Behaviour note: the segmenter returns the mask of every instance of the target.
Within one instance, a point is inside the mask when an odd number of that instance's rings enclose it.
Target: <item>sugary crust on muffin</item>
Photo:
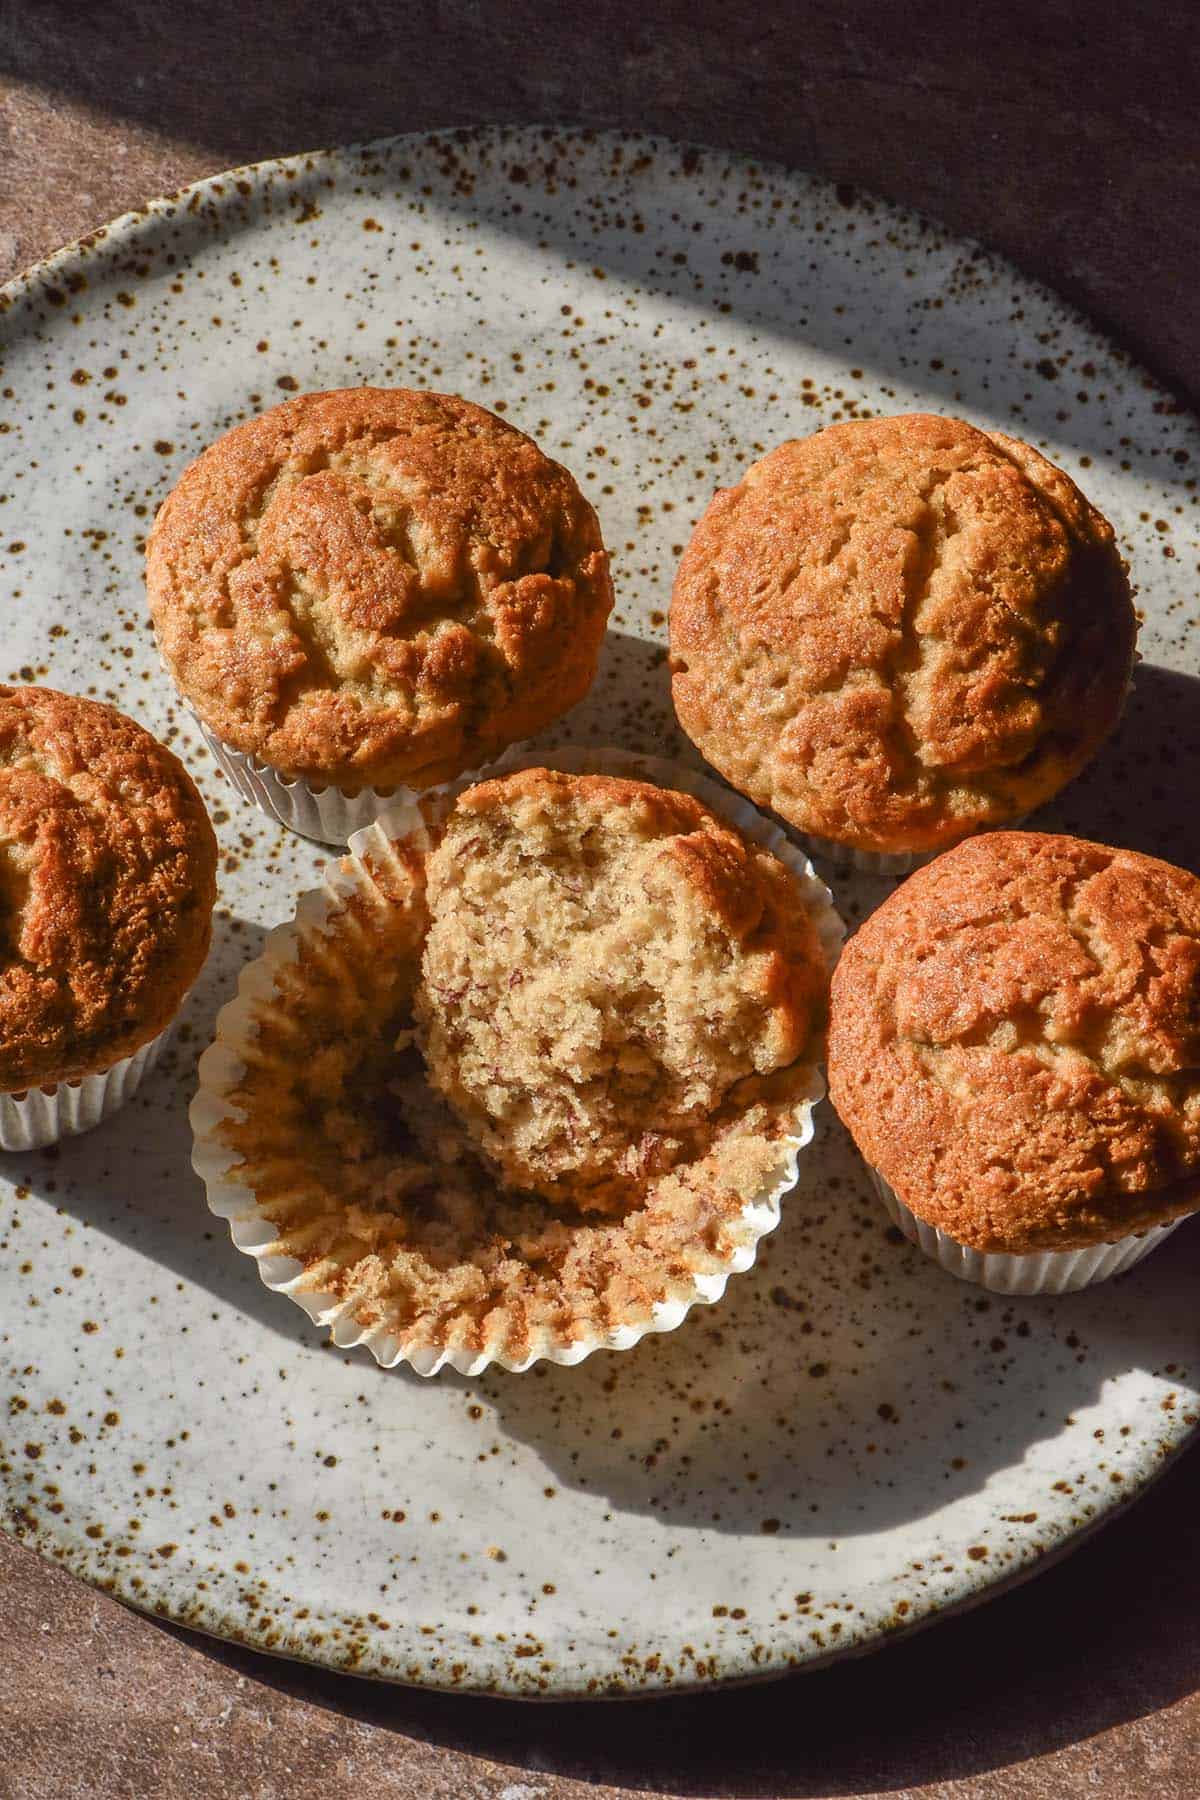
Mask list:
[[[141,727],[106,705],[40,688],[0,688],[0,1090],[12,1092],[102,1070],[138,1049],[167,1025],[204,962],[210,939],[217,853],[215,836],[196,788],[178,760]]]
[[[829,1051],[830,1096],[859,1148],[918,1216],[976,1250],[1015,1252],[1078,1247],[1124,1236],[1200,1207],[1200,878],[1156,859],[1067,837],[1013,831],[969,840],[910,877],[866,922],[843,952],[833,983]]]
[[[302,395],[229,431],[188,468],[159,512],[149,542],[147,576],[150,605],[164,659],[185,696],[218,737],[286,774],[347,786],[427,785],[456,776],[545,725],[579,700],[590,686],[613,598],[597,518],[569,473],[504,420],[457,397],[399,389],[363,388]]]
[[[520,1360],[549,1332],[560,1344],[649,1320],[655,1307],[692,1291],[696,1277],[728,1271],[732,1251],[744,1238],[746,1201],[782,1175],[801,1102],[811,1094],[812,1064],[806,1057],[734,1085],[695,1142],[696,1158],[659,1174],[648,1170],[623,1214],[603,1215],[501,1188],[464,1121],[434,1090],[421,1055],[414,1008],[430,917],[426,856],[407,839],[367,863],[371,883],[356,884],[321,927],[304,934],[295,960],[278,969],[273,991],[256,1002],[254,1029],[220,1134],[239,1159],[235,1177],[279,1231],[275,1250],[304,1264],[303,1289],[334,1295],[362,1327],[385,1325],[406,1348],[488,1349]],[[605,783],[604,809],[614,810],[613,787],[645,821],[709,836],[702,809],[634,783]],[[464,816],[486,817],[503,783],[465,795]],[[745,921],[745,904],[728,896],[712,904]],[[540,783],[525,776],[519,785],[535,797]],[[582,804],[597,791],[585,779]]]
[[[823,1012],[825,976],[822,952],[796,882],[778,861],[687,795],[628,780],[533,769],[475,786],[460,798],[427,865],[430,924],[414,1008],[430,1079],[460,1116],[477,1147],[504,1185],[596,1211],[623,1211],[653,1175],[695,1158],[712,1117],[742,1082],[791,1064],[813,1040]]]
[[[1128,582],[1111,527],[1063,473],[1025,443],[933,415],[906,415],[835,426],[776,448],[749,469],[739,486],[717,493],[696,528],[677,573],[670,622],[674,703],[681,725],[713,765],[741,790],[800,828],[869,851],[917,851],[944,847],[974,830],[1012,821],[1045,801],[1077,773],[1117,721],[1131,668],[1137,626]]]

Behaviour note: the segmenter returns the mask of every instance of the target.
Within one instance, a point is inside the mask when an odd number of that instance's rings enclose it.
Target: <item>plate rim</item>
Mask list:
[[[87,1568],[87,1550],[39,1525],[25,1526],[7,1483],[0,1492],[0,1522],[12,1540],[139,1614],[277,1659],[407,1688],[535,1703],[644,1700],[722,1688],[756,1685],[825,1669],[838,1662],[867,1656],[1000,1597],[1065,1559],[1136,1505],[1200,1440],[1200,1421],[1186,1429],[1110,1503],[1013,1567],[973,1585],[952,1600],[915,1599],[905,1620],[875,1625],[865,1638],[755,1664],[749,1651],[726,1672],[667,1680],[656,1674],[633,1688],[596,1677],[572,1680],[566,1668],[557,1668],[547,1687],[440,1678],[443,1655],[419,1677],[394,1669],[357,1666],[313,1649],[272,1646],[228,1621],[209,1625],[191,1616],[172,1596],[173,1583],[164,1567],[131,1555],[120,1565],[122,1574],[140,1577],[142,1589]],[[781,172],[833,197],[836,179],[778,159],[695,140],[624,128],[536,121],[487,123],[397,133],[267,157],[220,170],[153,197],[82,234],[17,271],[0,286],[0,348],[20,308],[67,271],[88,270],[96,260],[130,245],[199,195],[221,208],[230,200],[222,185],[242,179],[260,183],[291,168],[304,175],[339,159],[442,141],[464,146],[545,135],[586,144],[635,144],[675,156],[692,151],[733,164]],[[880,206],[890,218],[929,226],[952,244],[976,249],[995,269],[1016,273],[1023,287],[1119,355],[1130,377],[1174,403],[1186,418],[1200,418],[1191,402],[1143,362],[1122,336],[1005,254],[968,233],[953,229],[923,210],[854,184],[855,195]],[[204,1596],[196,1595],[188,1604],[210,1612]]]
[[[394,133],[337,144],[325,144],[230,166],[160,193],[77,236],[21,268],[0,284],[0,327],[9,311],[36,283],[67,264],[133,235],[167,215],[166,210],[220,183],[335,158],[384,150],[405,142],[425,144],[441,140],[460,144],[518,136],[550,134],[585,142],[633,143],[669,152],[696,152],[702,157],[720,157],[755,168],[776,169],[834,195],[839,184],[834,176],[817,173],[800,165],[706,141],[629,128],[537,119],[526,122],[487,122]],[[1144,361],[1139,350],[1115,329],[1016,260],[972,233],[947,226],[934,213],[856,183],[850,184],[856,197],[877,205],[896,218],[927,225],[953,243],[970,248],[995,267],[1016,272],[1024,286],[1116,351],[1147,387],[1176,404],[1182,414],[1200,421],[1200,407]],[[219,202],[226,198],[223,192],[213,196]]]

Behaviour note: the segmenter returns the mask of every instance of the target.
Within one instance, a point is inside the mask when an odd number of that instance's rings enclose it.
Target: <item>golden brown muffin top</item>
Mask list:
[[[229,431],[189,466],[159,512],[149,542],[147,574],[150,605],[164,659],[186,697],[217,736],[288,775],[347,786],[430,785],[463,772],[544,726],[581,698],[591,681],[613,596],[596,516],[570,475],[513,426],[461,398],[407,390],[363,388],[302,395]]]
[[[959,845],[913,875],[873,914],[846,947],[834,977],[829,1052],[830,1096],[860,1149],[917,1216],[976,1250],[1018,1252],[1071,1248],[1111,1240],[1191,1211],[1200,1205],[1200,878],[1157,859],[1068,837],[1015,832],[990,834]]]
[[[797,883],[784,866],[690,796],[633,780],[535,768],[473,786],[459,798],[425,867],[429,924],[415,1004],[419,1040],[431,1078],[505,1186],[594,1211],[624,1210],[648,1178],[696,1157],[699,1137],[740,1086],[792,1063],[813,1042],[823,1020],[826,973],[819,940]]]
[[[138,1049],[167,1025],[204,962],[210,940],[217,854],[216,841],[200,796],[180,761],[143,728],[108,706],[41,688],[0,686],[0,1088],[12,1092],[102,1070]]]
[[[978,828],[1013,821],[1049,798],[1083,766],[1118,718],[1131,668],[1137,621],[1112,528],[1062,472],[1026,444],[957,420],[918,414],[842,424],[778,447],[752,466],[737,487],[717,493],[697,526],[677,573],[670,622],[674,703],[682,726],[708,759],[739,789],[802,829],[869,851],[918,851],[944,847]]]

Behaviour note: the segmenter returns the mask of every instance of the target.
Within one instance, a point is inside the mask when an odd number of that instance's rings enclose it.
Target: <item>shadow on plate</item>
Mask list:
[[[631,1703],[525,1704],[396,1688],[287,1663],[163,1625],[204,1656],[302,1706],[313,1706],[394,1734],[505,1765],[535,1790],[546,1775],[655,1793],[785,1800],[925,1789],[928,1784],[978,1775],[1035,1757],[1062,1753],[1037,1792],[1083,1791],[1097,1776],[1096,1734],[1146,1717],[1194,1693],[1200,1660],[1200,1457],[1192,1455],[1126,1515],[1034,1581],[870,1656],[758,1686]],[[1150,1735],[1113,1747],[1114,1780],[1137,1792],[1162,1740],[1157,1724]],[[254,1706],[253,1693],[241,1689],[237,1704]]]
[[[154,1073],[122,1111],[95,1130],[26,1156],[3,1158],[4,1174],[55,1207],[161,1265],[179,1280],[205,1288],[215,1299],[293,1341],[309,1328],[297,1308],[264,1288],[252,1261],[233,1248],[225,1224],[207,1213],[202,1185],[191,1169],[192,1135],[186,1112],[196,1088],[195,1061],[211,1040],[217,1010],[233,995],[240,966],[258,955],[266,935],[265,929],[218,911],[214,916],[213,948],[201,976],[187,1002],[177,1030]]]
[[[694,768],[705,766],[678,726],[672,708],[666,645],[611,627],[605,637],[595,681],[586,696],[564,719],[535,736],[524,748],[548,753],[562,746],[618,747],[684,762]]]
[[[1080,777],[1029,821],[1032,828],[1066,832],[1158,856],[1200,873],[1200,677],[1143,662],[1136,671],[1131,695],[1120,727]]]
[[[1106,1382],[1130,1368],[1160,1369],[1178,1353],[1180,1322],[1153,1298],[1169,1266],[1175,1316],[1183,1268],[1200,1279],[1200,1227],[1185,1227],[1167,1251],[1119,1283],[1048,1305],[990,1295],[949,1277],[900,1237],[872,1193],[849,1138],[827,1107],[779,1230],[764,1242],[756,1269],[733,1279],[719,1307],[696,1309],[678,1331],[645,1340],[633,1353],[598,1354],[573,1369],[544,1364],[519,1377],[492,1370],[473,1385],[506,1435],[532,1448],[555,1482],[606,1498],[614,1512],[650,1515],[668,1529],[839,1542],[852,1557],[854,1539],[912,1522],[986,1486],[996,1474],[1025,1462],[1033,1488],[1039,1443],[1057,1438],[1065,1420],[1097,1400]],[[1067,1469],[1054,1463],[1044,1474],[1049,1510],[1062,1511],[1050,1490]]]
[[[1194,421],[1168,396],[1140,399],[1145,377],[1080,321],[1035,338],[1020,307],[1037,283],[1019,276],[1014,294],[1008,267],[913,215],[904,229],[920,242],[907,262],[899,251],[867,253],[891,228],[871,199],[822,186],[819,206],[835,221],[815,245],[765,226],[753,207],[740,206],[737,245],[714,226],[713,192],[734,153],[717,148],[696,152],[662,139],[625,139],[619,166],[611,165],[601,136],[581,140],[570,132],[498,131],[482,125],[436,138],[427,148],[410,138],[393,155],[399,193],[430,196],[421,203],[502,232],[542,261],[550,252],[566,267],[591,266],[706,317],[719,313],[749,326],[757,339],[783,338],[840,368],[850,360],[903,411],[916,393],[933,409],[998,422],[1033,441],[1064,445],[1093,463],[1118,465],[1158,491],[1192,480],[1197,446]],[[762,417],[761,445],[748,444],[727,473],[773,442],[816,429],[828,419],[787,382]],[[1086,329],[1086,353],[1111,361],[1139,398],[1118,405],[1105,388],[1106,370],[1085,359],[1061,370],[1043,346],[1057,337],[1067,346]],[[257,191],[226,202],[219,228],[227,239],[271,223],[278,211],[270,194]],[[186,261],[179,219],[143,219],[135,247],[150,271],[156,255]],[[296,170],[288,201],[319,211],[329,204],[327,164]],[[694,452],[695,423],[669,410],[653,433],[665,449]],[[88,275],[93,286],[129,281],[129,249],[91,256]],[[394,195],[392,163],[373,155],[363,176],[387,222]],[[214,219],[202,208],[193,249],[200,255],[211,241]],[[151,95],[119,83],[104,90],[106,104],[119,88],[140,113]],[[320,258],[320,237],[299,244],[287,215],[288,245]],[[654,221],[653,230],[632,231],[628,218],[644,210]],[[997,290],[991,312],[974,303],[991,286]],[[113,53],[108,37],[96,43],[93,63]],[[25,49],[34,67],[43,49],[35,37]],[[1141,442],[1130,428],[1130,411],[1144,419]],[[869,310],[862,305],[866,280],[877,297]],[[401,210],[398,227],[406,238],[412,228]],[[352,136],[370,129],[356,114]],[[841,385],[831,403],[841,417]]]
[[[472,167],[472,178],[455,183],[437,170],[436,203],[502,230],[540,255],[556,250],[568,267],[583,263],[709,316],[718,311],[772,336],[805,346],[837,367],[851,361],[896,398],[890,410],[907,411],[914,388],[932,410],[998,422],[1026,439],[1064,444],[1098,464],[1115,463],[1161,489],[1191,480],[1196,452],[1195,423],[1166,395],[1154,411],[1177,416],[1171,444],[1140,441],[1113,423],[1102,377],[1090,363],[1066,375],[1030,341],[1027,358],[1013,357],[1012,339],[1021,335],[1008,311],[1010,270],[980,249],[964,268],[964,243],[911,216],[923,242],[907,268],[896,255],[867,266],[865,239],[880,229],[871,197],[835,200],[832,187],[822,187],[828,213],[853,220],[861,235],[844,238],[837,219],[821,240],[822,252],[757,226],[753,208],[739,207],[739,251],[731,253],[728,237],[713,229],[714,209],[704,185],[709,169],[719,176],[732,154],[720,149],[689,150],[666,143],[648,146],[644,172],[634,144],[611,174],[598,163],[619,198],[599,206],[582,179],[579,206],[561,201],[567,151],[552,140],[544,148],[550,191],[544,191],[535,156],[517,198],[497,175],[507,163],[502,143],[495,144],[491,172],[475,180],[470,140],[445,152],[450,170]],[[763,409],[762,449],[791,435],[806,435],[829,421],[785,383],[773,409]],[[670,212],[670,225],[639,233],[628,229],[621,187],[629,181],[628,209]],[[991,284],[998,290],[991,320],[970,301]],[[863,311],[864,266],[878,299]],[[1063,337],[1094,329],[1080,318]],[[1027,277],[1016,276],[1019,287],[1046,293]],[[1126,379],[1140,389],[1144,378],[1131,368]],[[1128,359],[1114,347],[1112,358],[1120,369]]]

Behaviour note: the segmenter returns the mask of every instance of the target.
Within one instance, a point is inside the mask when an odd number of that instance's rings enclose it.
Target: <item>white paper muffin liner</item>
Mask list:
[[[23,1152],[47,1146],[66,1136],[84,1133],[111,1116],[130,1099],[146,1076],[152,1071],[174,1028],[174,1020],[158,1035],[134,1053],[101,1072],[16,1094],[0,1093],[0,1151]]]
[[[385,1323],[364,1327],[353,1316],[355,1301],[304,1288],[304,1264],[279,1252],[277,1228],[259,1211],[255,1193],[238,1179],[238,1157],[220,1137],[225,1120],[239,1117],[231,1097],[244,1074],[243,1046],[254,1036],[254,1010],[274,992],[276,970],[295,959],[302,937],[319,929],[356,888],[374,885],[363,858],[387,858],[394,838],[428,839],[427,823],[445,816],[459,793],[479,778],[471,775],[426,793],[419,808],[411,796],[394,802],[383,820],[354,835],[348,858],[327,868],[323,887],[301,896],[294,919],[270,933],[261,956],[242,971],[237,995],[219,1014],[214,1042],[199,1060],[199,1088],[192,1104],[193,1166],[204,1183],[210,1211],[227,1221],[235,1247],[254,1257],[265,1286],[293,1300],[343,1348],[364,1346],[383,1368],[405,1363],[423,1377],[447,1368],[474,1377],[493,1364],[517,1374],[541,1360],[574,1365],[598,1349],[627,1350],[648,1334],[676,1329],[694,1305],[720,1301],[730,1277],[753,1266],[759,1241],[779,1224],[781,1201],[797,1180],[799,1154],[813,1138],[813,1110],[826,1091],[815,1062],[791,1132],[780,1143],[776,1179],[748,1199],[727,1230],[731,1246],[723,1268],[678,1279],[675,1292],[642,1318],[606,1331],[588,1327],[570,1338],[544,1326],[518,1361],[499,1343],[479,1349],[406,1343]],[[624,776],[688,792],[772,853],[792,871],[800,885],[831,971],[845,935],[830,894],[802,853],[747,801],[678,764],[622,751],[579,749],[539,755],[508,753],[489,773],[499,775],[530,767]]]
[[[270,817],[301,835],[330,845],[346,845],[353,833],[366,828],[391,807],[417,796],[404,787],[381,789],[366,787],[353,794],[334,786],[314,787],[302,779],[289,780],[260,759],[234,749],[222,741],[197,716],[197,723],[216,762],[240,796]]]
[[[1062,1294],[1083,1289],[1131,1269],[1168,1238],[1183,1221],[1182,1217],[1115,1241],[1078,1249],[1017,1254],[980,1252],[967,1247],[914,1215],[874,1167],[870,1169],[873,1182],[888,1212],[905,1237],[956,1278],[1000,1294],[1017,1295]]]

